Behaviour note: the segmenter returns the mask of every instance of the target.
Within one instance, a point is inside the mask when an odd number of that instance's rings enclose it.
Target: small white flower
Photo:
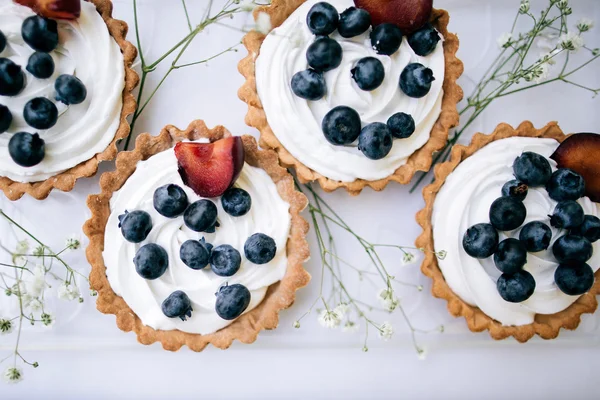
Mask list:
[[[360,327],[359,324],[356,323],[351,321],[347,321],[342,328],[342,332],[347,333],[354,333],[358,331]]]
[[[385,341],[390,340],[393,335],[394,331],[392,326],[391,323],[386,321],[379,328],[379,337]]]
[[[249,12],[254,10],[257,6],[256,4],[255,4],[251,1],[246,1],[240,5],[240,9],[243,11],[245,11]],[[238,0],[237,4],[241,3]]]
[[[570,8],[568,0],[559,0],[556,4],[558,9],[565,15],[570,15],[572,12],[571,6]]]
[[[81,244],[81,239],[80,235],[76,234],[73,234],[67,238],[65,243],[65,247],[72,250],[76,250],[80,248]]]
[[[301,326],[299,321],[297,320],[296,320],[293,325],[293,327],[297,329],[301,327],[299,326]]]
[[[350,306],[348,304],[344,303],[340,303],[339,305],[334,308],[334,312],[337,314],[340,319],[342,319],[347,315],[350,310]]]
[[[25,282],[25,293],[32,297],[40,297],[47,286],[48,286],[45,280],[45,276],[46,272],[44,267],[42,265],[38,265],[33,269],[32,274]]]
[[[415,262],[415,255],[409,252],[405,252],[403,256],[402,263],[404,266],[412,264]]]
[[[576,51],[581,48],[584,44],[583,38],[578,34],[571,31],[569,33],[561,35],[560,40],[559,38],[560,46],[564,49],[570,51]]]
[[[439,251],[440,252],[435,253],[437,258],[441,260],[443,260],[445,259],[447,255],[447,251],[443,250]]]
[[[3,376],[6,382],[11,383],[17,383],[23,379],[23,374],[21,369],[16,367],[10,367],[5,370]]]
[[[74,286],[67,283],[64,283],[59,286],[57,293],[59,299],[61,299],[71,301],[80,298],[80,294],[77,288]]]
[[[39,245],[34,249],[33,254],[36,257],[42,257],[45,253],[45,247],[41,245]]]
[[[557,50],[559,49],[556,50],[552,52],[547,52],[540,55],[539,62],[541,63],[545,63],[549,65],[555,65],[556,63],[554,56],[554,55],[561,50]]]
[[[581,32],[586,32],[593,28],[594,24],[594,21],[588,18],[583,17],[579,20],[577,24],[577,29]]]
[[[337,313],[333,310],[322,310],[318,318],[319,323],[324,327],[330,329],[334,329],[340,325],[341,320]]]
[[[399,306],[400,302],[398,298],[394,296],[393,290],[388,288],[384,288],[378,293],[377,297],[380,302],[385,310],[391,312],[395,310]]]
[[[519,11],[521,14],[525,14],[529,12],[530,8],[530,1],[528,0],[521,0]]]
[[[259,32],[265,35],[266,35],[271,31],[272,27],[272,25],[270,17],[267,13],[263,12],[259,12],[257,16],[256,21],[256,25],[255,29]]]
[[[425,360],[428,353],[427,348],[423,347],[418,347],[417,350],[418,357],[421,361]]]
[[[497,43],[500,48],[508,48],[513,41],[513,37],[511,32],[506,32],[499,36],[497,40]]]
[[[542,63],[544,64],[539,64],[531,68],[531,69],[528,73],[524,75],[524,79],[528,82],[533,81],[536,83],[539,83],[543,81],[548,77],[550,68],[547,63]]]
[[[30,298],[29,295],[25,295],[26,299],[25,298],[24,302],[28,308],[32,311],[40,311],[43,307],[43,305],[41,301],[37,298]]]
[[[10,334],[13,330],[13,326],[12,321],[11,321],[7,319],[0,319],[0,334]]]
[[[27,254],[29,250],[29,243],[27,239],[23,240],[18,242],[15,250],[17,254]]]
[[[52,315],[47,313],[42,313],[44,314],[41,314],[40,318],[42,322],[46,327],[50,327],[54,324],[55,320],[53,316]]]

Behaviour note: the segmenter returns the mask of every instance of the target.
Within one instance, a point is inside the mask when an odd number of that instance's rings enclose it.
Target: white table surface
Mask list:
[[[263,333],[253,345],[234,344],[227,352],[209,348],[198,355],[186,349],[176,353],[165,352],[159,345],[145,346],[136,343],[134,334],[119,331],[112,316],[103,316],[94,309],[93,301],[87,301],[68,324],[60,324],[49,334],[26,332],[23,353],[41,364],[37,370],[25,368],[25,380],[17,385],[0,384],[0,399],[57,398],[87,399],[138,398],[404,398],[411,399],[532,398],[598,398],[595,374],[600,365],[599,316],[586,316],[579,331],[562,333],[556,341],[533,340],[524,346],[513,341],[493,342],[486,333],[470,334],[463,320],[448,317],[445,302],[430,297],[428,280],[419,275],[418,264],[398,270],[398,275],[427,286],[423,293],[406,292],[402,297],[412,316],[426,328],[443,323],[448,331],[419,338],[429,351],[426,361],[418,360],[399,319],[395,320],[400,332],[388,344],[372,339],[369,353],[361,352],[362,335],[349,336],[319,328],[313,315],[308,317],[301,330],[292,329],[292,322],[308,307],[317,292],[314,287],[319,278],[319,263],[316,257],[305,266],[313,275],[313,285],[299,293],[295,307],[282,313],[279,329]],[[243,123],[247,106],[236,97],[243,80],[237,71],[237,63],[246,53],[241,49],[205,65],[174,72],[137,124],[135,132],[156,132],[167,123],[185,127],[189,121],[201,117],[210,126],[222,124],[236,134],[257,134]],[[538,126],[557,119],[565,132],[598,131],[600,120],[597,112],[600,101],[573,87],[557,84],[530,91],[496,102],[469,131],[490,132],[498,122],[518,123],[529,118]],[[411,245],[419,232],[413,216],[424,204],[419,194],[409,195],[408,188],[393,184],[382,193],[367,191],[355,199],[341,192],[325,196],[360,233],[369,239]],[[460,57],[465,63],[465,74],[460,81],[467,93],[497,51],[495,38],[509,27],[519,1],[435,0],[436,7],[449,9],[452,19],[450,27],[461,39]],[[184,35],[187,28],[179,1],[140,0],[141,36],[147,58],[154,59]],[[17,210],[48,214],[47,221],[64,221],[57,229],[65,234],[82,225],[87,216],[83,200],[88,194],[97,192],[98,177],[79,182],[71,195],[54,194],[43,204],[26,197],[13,205]],[[240,33],[216,26],[200,36],[182,61],[191,62],[211,55],[239,41]],[[575,11],[572,21],[585,14],[600,22],[600,4],[595,0],[572,0]],[[114,15],[131,24],[130,39],[134,40],[132,1],[116,0]],[[579,77],[595,87],[600,86],[597,62]],[[187,0],[193,22],[199,20],[205,0]],[[600,47],[600,26],[587,37]],[[150,74],[148,88],[154,87],[162,73]],[[0,355],[8,351],[13,343],[1,339]],[[353,252],[354,242],[345,241],[340,252]],[[82,254],[72,259],[87,271]],[[239,17],[230,23],[239,27],[249,20]],[[105,162],[100,171],[111,170],[115,165]],[[547,1],[532,1],[534,9]]]

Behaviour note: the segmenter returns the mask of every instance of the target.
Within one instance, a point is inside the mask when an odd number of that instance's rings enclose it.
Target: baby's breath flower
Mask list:
[[[379,328],[379,337],[385,341],[390,340],[393,335],[394,331],[392,326],[391,323],[386,321]]]
[[[36,257],[42,257],[45,253],[45,247],[41,245],[38,245],[33,251],[33,255]]]
[[[540,57],[538,61],[540,63],[545,63],[550,65],[554,65],[556,64],[556,60],[554,59],[554,55],[561,50],[556,50],[552,52],[547,52],[540,55]]]
[[[65,282],[59,286],[57,294],[60,299],[71,301],[80,298],[80,294],[77,288],[76,287]]]
[[[508,48],[513,42],[513,38],[512,33],[508,32],[506,32],[499,36],[497,40],[497,43],[500,48]]]
[[[360,327],[359,324],[352,321],[347,321],[342,328],[342,331],[346,333],[353,333],[358,331]]]
[[[588,18],[583,17],[579,20],[576,26],[579,31],[582,32],[586,32],[593,28],[594,24],[594,21]]]
[[[3,376],[6,382],[11,383],[17,383],[23,379],[23,374],[21,369],[16,367],[10,367],[5,370]]]
[[[318,318],[319,323],[324,327],[330,329],[334,329],[340,325],[341,319],[339,315],[333,310],[328,310],[324,309],[326,310],[322,310]]]
[[[600,55],[600,48],[596,48],[592,50],[592,54],[593,56],[597,56]]]
[[[78,234],[74,234],[72,235],[66,239],[65,245],[68,249],[75,250],[79,249],[81,245],[81,239],[79,235]]]
[[[301,326],[299,321],[297,320],[293,323],[293,327],[297,329],[301,327],[299,326]]]
[[[570,15],[572,12],[571,6],[570,8],[568,0],[559,0],[556,4],[557,8],[565,15]]]
[[[564,49],[570,51],[576,51],[581,48],[584,44],[583,38],[578,34],[571,31],[571,32],[561,35],[560,40],[559,38],[560,46]]]
[[[338,316],[341,320],[342,319],[347,315],[350,310],[350,306],[348,304],[344,303],[341,303],[335,307],[334,311]]]
[[[27,254],[29,250],[29,243],[27,239],[25,239],[18,242],[15,250],[17,254]]]
[[[436,257],[441,260],[443,260],[445,259],[447,255],[447,251],[443,250],[440,251],[435,253]]]
[[[368,347],[366,346],[365,345],[362,349],[363,352],[368,352]]]
[[[545,63],[543,64],[539,64],[535,66],[524,75],[524,79],[528,82],[533,81],[536,83],[540,83],[548,77],[549,73],[549,65]]]
[[[240,5],[240,9],[243,11],[248,11],[246,12],[252,11],[258,6],[251,1],[247,1],[243,3],[242,4],[241,0],[234,0],[234,3]]]
[[[11,296],[13,293],[13,292],[11,288],[7,288],[5,291],[5,295],[7,296]]]
[[[7,319],[0,319],[0,334],[9,334],[12,332],[13,328],[13,326],[12,321],[11,321]]]
[[[386,311],[392,312],[398,307],[400,302],[398,298],[394,296],[393,290],[389,288],[384,288],[378,293],[377,297],[380,302]]]
[[[272,25],[270,17],[267,13],[263,12],[259,12],[257,16],[256,23],[256,27],[255,29],[259,32],[265,35],[266,35],[271,31],[272,27]]]
[[[45,326],[50,327],[54,324],[55,320],[53,316],[52,315],[47,313],[42,313],[44,314],[41,314],[40,318],[42,322]]]
[[[412,264],[415,262],[415,255],[409,252],[405,252],[403,256],[402,263],[404,266]]]
[[[525,14],[529,12],[530,8],[530,1],[528,0],[521,0],[519,11],[521,14]]]
[[[43,265],[38,265],[33,269],[32,274],[25,283],[25,293],[32,297],[40,297],[43,292],[48,286],[45,280],[46,271]]]
[[[24,302],[27,307],[32,311],[38,311],[42,309],[43,305],[41,301],[37,298],[30,298],[27,294],[25,300],[24,298]]]
[[[98,293],[96,290],[92,289],[90,291],[90,296],[95,297],[99,294]]]
[[[423,360],[422,361],[426,359],[427,353],[428,353],[426,348],[424,347],[417,347],[417,352],[419,360]]]

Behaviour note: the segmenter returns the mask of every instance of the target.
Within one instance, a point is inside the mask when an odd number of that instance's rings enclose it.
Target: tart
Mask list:
[[[491,135],[475,134],[469,147],[458,145],[452,148],[451,160],[435,167],[435,182],[423,189],[426,207],[417,214],[417,221],[424,230],[416,242],[417,247],[448,253],[443,260],[428,252],[421,267],[422,272],[433,280],[432,294],[448,301],[448,310],[454,317],[464,317],[470,330],[474,332],[489,330],[491,337],[497,340],[513,337],[522,343],[537,335],[545,339],[556,339],[561,328],[577,329],[582,313],[593,313],[597,307],[596,295],[600,292],[600,259],[600,205],[591,200],[598,192],[589,179],[584,177],[592,159],[589,144],[577,144],[577,151],[564,149],[568,142],[586,142],[585,134],[565,135],[555,122],[537,130],[530,122],[524,122],[516,129],[506,124],[500,124]],[[595,141],[597,147],[600,136],[593,134]]]
[[[256,142],[251,136],[234,137],[222,126],[209,130],[202,121],[194,121],[185,131],[167,125],[156,138],[146,133],[137,138],[135,150],[118,154],[116,171],[103,174],[100,181],[102,193],[89,196],[87,203],[93,215],[83,228],[90,241],[86,256],[92,267],[90,277],[91,287],[98,291],[97,309],[103,313],[116,315],[118,327],[124,331],[135,331],[139,342],[145,344],[160,342],[165,349],[175,351],[185,345],[195,351],[201,351],[210,343],[219,348],[228,348],[235,339],[247,344],[255,341],[260,330],[277,328],[279,311],[292,305],[296,290],[306,285],[311,277],[302,266],[310,254],[306,240],[308,224],[299,214],[307,205],[307,198],[295,189],[293,178],[279,163],[275,152],[258,149]]]
[[[17,200],[26,193],[37,199],[45,199],[54,188],[64,191],[72,190],[77,179],[94,175],[101,161],[113,160],[117,153],[116,143],[129,134],[130,128],[126,118],[135,111],[136,103],[131,93],[138,82],[138,75],[130,68],[137,54],[136,48],[125,39],[128,28],[126,23],[112,18],[112,3],[108,0],[72,1],[59,2],[55,5],[48,1],[39,2],[19,0],[33,9],[9,0],[0,0],[0,31],[5,42],[0,51],[0,81],[10,89],[0,93],[0,188],[10,200]],[[75,8],[72,13],[64,6]]]
[[[317,181],[326,192],[344,187],[350,194],[358,195],[366,185],[379,192],[391,181],[407,184],[417,171],[427,171],[431,166],[433,153],[441,149],[447,141],[449,129],[457,125],[459,120],[456,105],[462,98],[463,92],[456,82],[463,70],[462,62],[456,58],[459,42],[456,36],[447,31],[449,16],[446,11],[429,8],[427,18],[430,22],[423,26],[412,27],[415,32],[405,35],[391,11],[387,22],[376,10],[380,1],[331,0],[327,2],[296,0],[274,0],[270,6],[257,7],[254,15],[268,14],[274,28],[267,36],[254,30],[245,36],[243,41],[249,55],[240,62],[239,70],[247,80],[239,91],[239,97],[248,104],[247,124],[260,130],[260,146],[276,150],[283,166],[294,168],[299,180],[304,183]],[[404,8],[403,2],[398,0],[396,14]],[[369,2],[367,9],[357,8]]]

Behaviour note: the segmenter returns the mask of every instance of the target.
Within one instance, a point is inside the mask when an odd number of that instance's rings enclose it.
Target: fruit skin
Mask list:
[[[512,275],[504,274],[500,276],[497,282],[497,289],[500,295],[506,302],[517,303],[525,301],[534,293],[536,285],[535,280],[531,274],[525,270],[521,270]]]
[[[341,64],[343,52],[341,45],[335,40],[328,37],[319,37],[308,47],[306,54],[307,61],[310,67],[317,71],[324,72],[335,69]]]
[[[154,280],[162,276],[167,269],[169,264],[167,252],[160,246],[152,242],[141,247],[137,252],[133,260],[137,273],[143,278],[149,280]]]
[[[401,29],[406,34],[411,33],[422,27],[431,17],[433,5],[433,0],[354,0],[355,5],[360,8],[367,10],[371,15],[372,21],[374,25],[385,23],[393,23]]]
[[[402,72],[400,77],[399,84],[400,88],[407,96],[415,98],[421,98],[428,94],[431,88],[431,83],[436,79],[433,75],[433,71],[419,63],[413,63],[406,66]]]
[[[145,240],[153,227],[151,216],[146,212],[141,210],[137,210],[132,212],[124,211],[126,212],[118,217],[122,235],[128,241],[132,243],[139,243]]]
[[[217,298],[215,308],[218,315],[223,319],[228,320],[232,320],[238,317],[246,310],[250,303],[251,297],[250,291],[244,286],[240,284],[235,284],[231,285],[227,285],[220,288],[218,293],[216,293]]]
[[[181,245],[180,250],[180,258],[184,264],[192,269],[197,270],[204,269],[208,264],[210,260],[210,257],[213,246],[206,242],[203,237],[200,241],[196,240],[188,240]]]
[[[417,55],[422,56],[426,56],[432,53],[435,49],[440,39],[439,33],[436,31],[430,23],[426,23],[423,27],[407,37],[407,40],[410,46]]]
[[[191,318],[193,309],[192,306],[191,301],[185,292],[179,290],[172,293],[165,299],[161,305],[161,309],[164,315],[170,318],[174,318],[179,317],[182,321],[186,321],[189,316]]]
[[[297,72],[292,78],[291,85],[292,90],[296,96],[308,100],[315,101],[321,99],[326,93],[327,89],[325,80],[322,74],[312,69],[309,69]]]
[[[577,200],[583,196],[585,192],[585,182],[582,176],[572,170],[565,168],[560,168],[555,171],[546,185],[546,189],[550,197],[556,201]]]
[[[550,164],[546,158],[536,153],[530,152],[523,152],[520,156],[516,158],[513,164],[513,168],[514,174],[517,179],[531,187],[535,187],[544,186],[550,178],[552,174],[552,170]]]
[[[68,105],[74,105],[82,103],[87,98],[87,90],[83,82],[76,77],[75,76],[63,74],[58,77],[55,83],[55,89],[57,93],[56,100]]]
[[[386,124],[377,122],[366,125],[361,131],[358,140],[358,149],[368,158],[372,160],[378,160],[383,158],[388,155],[392,148],[393,144],[393,137],[391,131]]]
[[[48,53],[40,52],[35,52],[29,57],[28,62],[26,69],[29,72],[35,77],[39,79],[45,79],[49,78],[53,75],[55,68],[55,64],[53,59]]]
[[[372,31],[370,37],[372,47],[378,54],[385,55],[391,55],[398,51],[402,42],[402,32],[395,24],[383,23],[385,24],[377,25]]]
[[[580,226],[584,221],[585,216],[584,211],[580,204],[578,202],[571,200],[566,200],[568,201],[559,202],[556,206],[550,218],[550,222],[553,227],[564,229],[572,229]]]
[[[9,154],[15,163],[24,167],[31,167],[40,163],[45,158],[45,142],[37,133],[31,134],[27,132],[18,132],[10,139],[8,148],[9,150]]]
[[[25,19],[22,25],[21,32],[24,41],[34,50],[48,53],[55,49],[58,45],[59,39],[58,34],[57,21],[36,15]]]
[[[328,35],[334,32],[338,25],[340,16],[339,15],[337,9],[327,2],[320,2],[313,5],[309,11],[306,18],[306,22],[311,32],[316,35]]]
[[[18,3],[30,7],[37,13],[47,18],[60,19],[76,19],[80,17],[81,7],[80,0],[13,0]]]
[[[224,277],[232,276],[239,271],[241,263],[241,255],[236,249],[229,245],[221,245],[213,249],[210,259],[211,269],[216,275]]]
[[[270,237],[262,233],[255,233],[246,240],[244,247],[244,252],[247,259],[253,263],[261,265],[270,262],[275,257],[277,249],[275,241]]]
[[[527,213],[525,205],[519,200],[513,197],[500,197],[493,202],[490,208],[489,215],[491,223],[495,228],[501,231],[510,231],[516,229],[522,225],[525,220]]]
[[[412,116],[408,114],[402,112],[398,112],[390,117],[387,122],[388,127],[395,138],[404,139],[410,137],[414,133],[415,129],[415,122]]]
[[[368,30],[371,25],[371,15],[365,10],[354,7],[350,7],[340,14],[338,29],[338,33],[345,38],[351,38],[362,34]]]
[[[32,99],[25,104],[23,115],[26,122],[33,128],[44,130],[49,129],[56,124],[58,117],[58,110],[53,102],[43,97],[38,97]]]
[[[597,242],[600,238],[600,220],[598,217],[590,215],[586,215],[583,222],[580,226],[575,228],[570,231],[570,235],[571,234],[584,237],[592,243]]]
[[[568,295],[581,295],[587,292],[592,288],[595,279],[593,270],[587,263],[564,263],[559,265],[554,274],[555,283],[562,292]]]
[[[524,183],[517,180],[512,180],[505,183],[502,188],[502,196],[509,197],[513,197],[521,201],[524,201],[528,193],[528,186]]]
[[[231,188],[226,191],[223,195],[221,199],[221,203],[223,208],[226,213],[235,217],[239,217],[245,215],[250,211],[252,203],[251,197],[248,192],[243,189],[239,188]]]
[[[0,104],[0,134],[5,132],[9,129],[13,119],[12,114],[8,108],[9,107],[3,106],[5,105]]]
[[[195,202],[188,206],[183,215],[185,225],[190,229],[196,232],[205,232],[212,233],[217,225],[218,210],[215,204],[211,200],[203,199]]]
[[[556,240],[552,247],[552,250],[555,257],[560,263],[569,262],[577,262],[584,263],[592,257],[593,251],[593,247],[589,240],[583,237],[567,234]]]
[[[499,240],[499,235],[495,228],[490,223],[479,223],[467,229],[463,237],[463,248],[468,255],[475,258],[484,259],[493,255],[497,249]]]
[[[6,47],[7,41],[5,36],[1,30],[0,32],[0,54]]]
[[[523,226],[519,234],[519,239],[523,244],[528,252],[537,252],[545,250],[549,247],[552,237],[552,232],[550,227],[541,221],[532,221]]]
[[[352,108],[345,106],[337,106],[328,112],[325,116],[322,122],[322,130],[328,142],[334,145],[341,145],[353,143],[358,137],[361,132],[361,120],[359,114]]]
[[[384,67],[380,60],[374,57],[366,57],[359,60],[351,71],[352,77],[359,87],[361,89],[365,91],[372,91],[379,87],[382,83],[385,77],[385,72]]]
[[[11,60],[7,58],[0,58],[0,95],[5,96],[15,96],[21,92],[25,86],[25,75],[20,66],[16,64]]]
[[[499,243],[498,247],[494,255],[494,262],[498,270],[506,274],[514,274],[523,268],[527,261],[527,251],[524,245],[519,240],[512,238],[508,238]]]
[[[189,204],[187,195],[183,189],[179,186],[174,184],[167,184],[156,189],[153,195],[153,205],[158,213],[168,218],[174,218],[184,213]]]
[[[243,143],[240,137],[234,136],[209,143],[200,143],[180,142],[175,147],[175,153],[178,160],[179,173],[184,183],[191,188],[201,197],[211,198],[220,196],[235,183],[244,165],[245,155]]]

